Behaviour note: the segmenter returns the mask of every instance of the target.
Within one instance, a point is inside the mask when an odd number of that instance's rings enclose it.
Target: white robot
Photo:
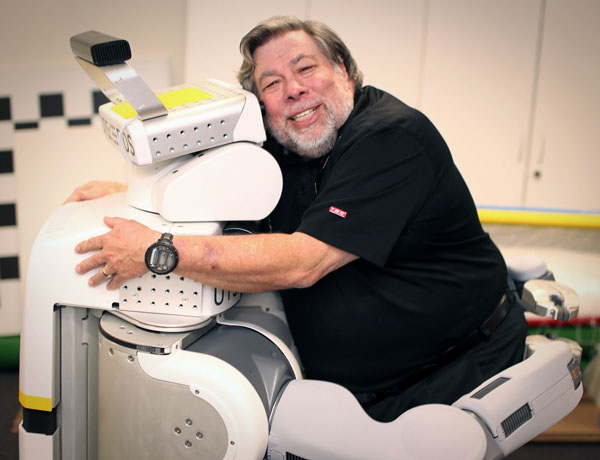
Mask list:
[[[271,156],[258,146],[266,139],[259,104],[252,94],[215,81],[178,87],[156,96],[125,62],[131,55],[128,43],[96,32],[86,32],[70,39],[76,59],[112,101],[99,108],[105,133],[133,166],[128,192],[61,207],[42,227],[32,250],[27,278],[20,365],[20,399],[25,415],[19,430],[20,460],[215,459],[237,460],[346,459],[494,459],[504,457],[565,416],[576,406],[582,395],[577,344],[540,337],[530,339],[525,361],[495,376],[451,405],[425,405],[410,410],[389,424],[371,420],[348,390],[331,382],[304,380],[278,294],[250,295],[220,290],[178,276],[147,274],[113,291],[87,285],[86,278],[74,274],[74,266],[83,258],[72,250],[79,241],[105,232],[101,217],[108,215],[135,219],[163,233],[212,235],[230,231],[235,221],[257,221],[267,216],[279,200],[282,184],[281,172]],[[562,320],[575,316],[578,310],[577,296],[567,288],[548,280],[525,283],[522,300],[525,307]],[[545,266],[512,267],[514,276],[526,278]]]

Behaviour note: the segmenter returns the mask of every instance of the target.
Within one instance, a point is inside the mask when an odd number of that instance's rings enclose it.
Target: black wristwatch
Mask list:
[[[176,249],[173,244],[173,235],[169,233],[163,233],[157,242],[151,245],[147,250],[145,254],[145,263],[149,270],[157,274],[164,275],[173,271],[177,265],[178,261],[178,254]]]

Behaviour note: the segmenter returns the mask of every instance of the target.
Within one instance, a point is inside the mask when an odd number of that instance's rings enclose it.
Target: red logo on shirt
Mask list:
[[[347,212],[337,208],[333,206],[330,206],[329,211],[329,212],[341,217],[344,218],[347,216]]]

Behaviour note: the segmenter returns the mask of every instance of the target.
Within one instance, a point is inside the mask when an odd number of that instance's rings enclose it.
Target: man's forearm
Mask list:
[[[330,246],[302,233],[291,234],[239,235],[210,237],[196,236],[175,236],[174,242],[179,254],[179,261],[175,272],[185,277],[216,287],[241,292],[261,292],[310,286],[324,275],[355,258],[355,256]]]
[[[174,273],[215,287],[240,292],[260,292],[310,286],[328,273],[357,258],[352,254],[322,242],[304,233],[297,232],[293,234],[272,234],[221,236],[175,236],[173,242],[178,252],[179,261]],[[108,289],[117,289],[126,281],[147,273],[144,257],[147,248],[157,240],[160,233],[135,221],[116,217],[105,217],[104,222],[111,230],[106,233],[81,242],[76,246],[75,251],[80,254],[97,251],[75,266],[76,273],[83,274],[96,270],[88,281],[91,287],[107,282]]]

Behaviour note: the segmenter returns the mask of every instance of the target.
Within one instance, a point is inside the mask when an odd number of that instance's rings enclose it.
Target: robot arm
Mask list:
[[[269,460],[292,458],[363,459],[367,458],[388,459],[450,459],[467,460],[502,458],[517,449],[571,412],[581,399],[583,390],[578,360],[566,342],[549,340],[543,344],[537,343],[537,351],[526,360],[496,375],[450,406],[435,404],[420,406],[406,412],[390,423],[376,422],[367,415],[350,392],[339,385],[322,381],[294,380],[284,390],[272,417],[268,451]]]

